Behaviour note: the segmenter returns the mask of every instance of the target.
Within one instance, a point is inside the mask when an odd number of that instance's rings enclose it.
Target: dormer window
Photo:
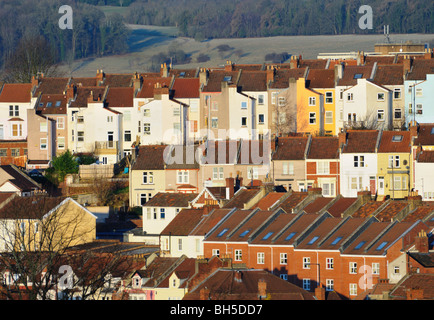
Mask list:
[[[403,138],[403,136],[401,135],[396,135],[392,137],[392,141],[395,142],[401,142]]]

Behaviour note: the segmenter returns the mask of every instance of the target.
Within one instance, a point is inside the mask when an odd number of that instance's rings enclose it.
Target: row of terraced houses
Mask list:
[[[115,164],[127,157],[129,164],[129,207],[139,207],[143,217],[137,227],[123,233],[123,243],[140,243],[159,248],[153,265],[145,264],[121,281],[130,285],[113,288],[112,298],[124,291],[140,299],[170,298],[177,299],[217,298],[223,289],[220,285],[226,281],[247,285],[251,276],[257,283],[253,297],[266,298],[269,290],[278,288],[273,297],[290,292],[300,298],[325,298],[325,293],[335,293],[342,298],[387,298],[387,293],[404,288],[404,295],[432,299],[433,264],[434,194],[434,132],[432,98],[434,57],[430,48],[422,52],[356,53],[351,57],[345,55],[307,60],[293,55],[288,63],[242,65],[227,61],[225,65],[213,68],[179,69],[163,64],[159,73],[110,74],[98,69],[95,77],[74,77],[52,78],[39,74],[28,84],[4,84],[0,93],[0,164],[28,170],[49,168],[54,157],[68,150],[75,154],[94,154],[101,166]],[[410,275],[424,275],[425,285],[405,287]],[[10,181],[0,186],[0,192],[12,192]],[[227,266],[218,273],[210,265]],[[296,285],[282,290],[282,283]],[[230,281],[223,273],[232,271]],[[251,274],[260,269],[260,278]],[[208,270],[201,277],[200,268]]]

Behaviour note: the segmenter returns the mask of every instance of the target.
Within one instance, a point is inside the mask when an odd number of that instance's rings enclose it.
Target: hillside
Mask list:
[[[141,72],[152,71],[152,58],[159,53],[168,51],[171,46],[186,52],[191,62],[183,64],[175,64],[174,68],[195,68],[199,66],[212,67],[223,65],[227,59],[239,64],[248,63],[263,63],[266,54],[286,52],[290,54],[301,55],[306,59],[316,58],[319,53],[330,52],[337,52],[360,51],[370,52],[374,51],[374,45],[384,40],[383,35],[331,35],[309,36],[285,36],[250,38],[222,39],[214,39],[206,41],[198,41],[185,37],[174,37],[175,27],[163,27],[132,25],[127,25],[132,31],[129,38],[129,52],[125,54],[78,60],[71,65],[63,65],[62,69],[66,74],[76,76],[94,76],[97,69],[103,69],[108,73]],[[399,35],[391,35],[391,40],[395,42],[403,42],[410,41],[422,43],[434,41],[434,34],[413,34]],[[201,62],[196,61],[201,54],[209,57],[209,61]],[[219,50],[223,46],[227,48],[227,52]]]

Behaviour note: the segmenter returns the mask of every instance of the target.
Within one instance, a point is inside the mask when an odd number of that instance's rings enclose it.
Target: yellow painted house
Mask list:
[[[306,77],[297,79],[297,132],[306,132],[314,134],[336,135],[335,123],[336,119],[335,110],[335,71],[332,69],[309,69]]]
[[[322,94],[324,99],[323,107],[324,109],[324,135],[336,135],[336,128],[335,123],[336,119],[335,108],[335,103],[336,99],[335,94],[335,71],[332,69],[313,69],[309,71],[307,79],[309,87],[310,88]]]
[[[317,91],[311,89],[307,87],[306,78],[299,78],[297,81],[297,102],[296,131],[299,133],[303,133],[310,134],[314,135],[322,133],[324,129],[324,118],[323,95]]]
[[[22,197],[16,196],[1,207],[0,212],[0,233],[2,236],[0,240],[0,252],[45,250],[46,251],[60,251],[70,247],[94,241],[96,238],[96,216],[72,199],[68,198],[40,196],[28,197]]]
[[[412,181],[411,160],[411,135],[410,131],[382,131],[380,141],[377,153],[377,190],[378,200],[381,200],[388,196],[393,199],[403,199],[408,196],[411,190],[410,183]]]

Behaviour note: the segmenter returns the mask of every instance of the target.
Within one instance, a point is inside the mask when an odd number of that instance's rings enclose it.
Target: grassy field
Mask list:
[[[173,27],[162,27],[135,25],[128,25],[131,30],[131,35],[129,39],[129,50],[128,54],[92,59],[79,60],[69,65],[64,65],[60,67],[66,76],[94,76],[97,69],[102,69],[107,73],[118,73],[145,72],[150,70],[152,56],[161,52],[167,52],[170,45],[175,45],[191,56],[191,62],[184,65],[175,65],[174,68],[196,68],[197,66],[212,67],[223,65],[227,59],[237,63],[263,63],[265,55],[269,53],[276,53],[287,52],[294,55],[301,55],[306,59],[316,58],[319,53],[331,53],[357,51],[374,52],[374,44],[384,42],[384,35],[349,35],[327,36],[283,36],[262,38],[224,39],[214,39],[200,42],[189,38],[177,37],[177,29]],[[411,40],[416,43],[425,43],[434,41],[434,34],[409,34],[407,35],[390,35],[391,42],[403,43]],[[210,60],[204,63],[198,63],[196,59],[201,53],[209,56]],[[217,47],[223,44],[231,47],[228,51],[220,52]],[[106,8],[106,14],[113,12]]]

